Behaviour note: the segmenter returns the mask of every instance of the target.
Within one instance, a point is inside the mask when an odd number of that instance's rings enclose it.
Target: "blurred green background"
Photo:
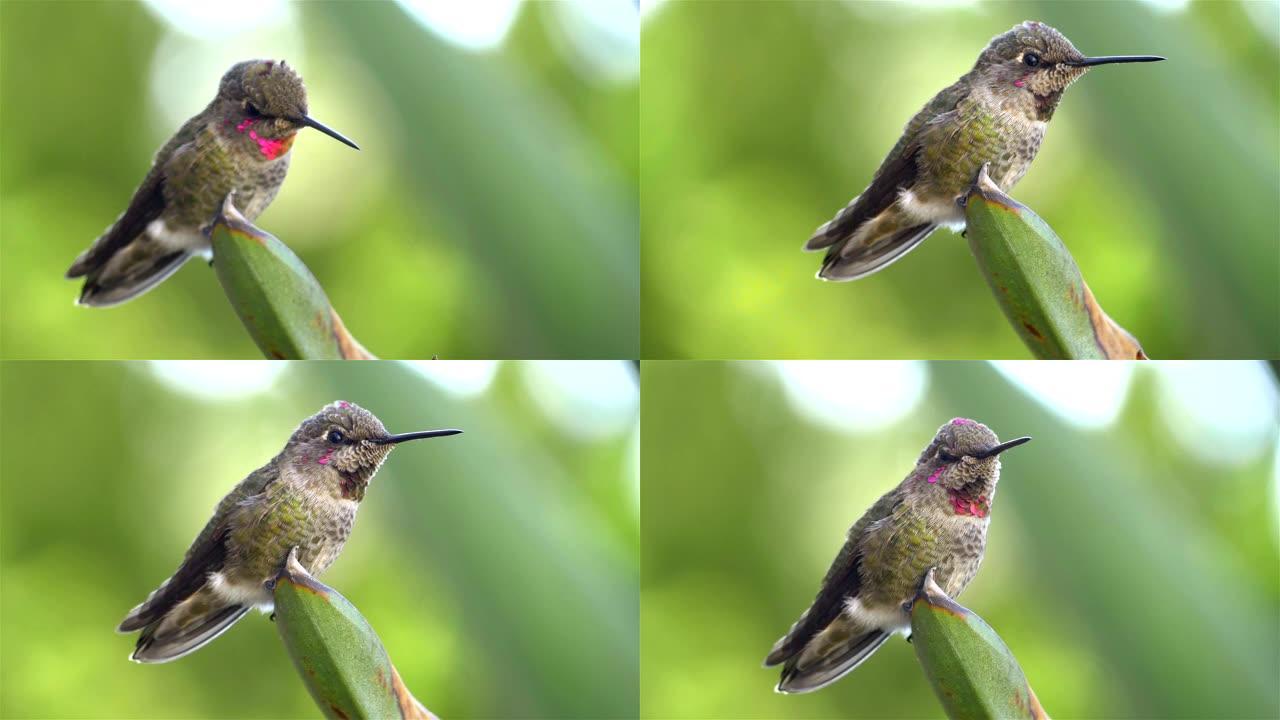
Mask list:
[[[1013,650],[1049,715],[1062,718],[1259,718],[1280,716],[1275,678],[1280,677],[1280,552],[1277,548],[1279,405],[1276,376],[1262,363],[985,363],[644,362],[641,716],[651,718],[920,718],[943,714],[909,645],[894,637],[859,669],[827,689],[799,697],[774,694],[779,670],[760,668],[766,652],[811,601],[850,524],[909,471],[939,425],[956,416],[976,417],[1006,439],[1027,433],[1035,440],[1005,456],[984,566],[960,601],[987,620]]]
[[[125,613],[172,572],[219,499],[240,479],[278,453],[298,422],[336,398],[348,399],[374,411],[393,432],[455,426],[466,434],[403,447],[392,454],[373,483],[345,552],[322,578],[355,604],[379,633],[408,688],[442,718],[635,718],[638,705],[638,461],[638,389],[634,365],[622,363],[159,363],[68,363],[7,361],[0,365],[0,476],[0,562],[4,575],[0,612],[0,716],[8,718],[290,718],[319,716],[267,617],[254,612],[204,649],[170,664],[143,666],[126,660],[136,638],[113,632]]]
[[[751,2],[664,2],[642,18],[641,190],[642,196],[643,353],[645,358],[1024,358],[1029,356],[994,302],[962,238],[942,230],[890,269],[854,283],[827,284],[814,279],[822,255],[800,252],[812,232],[862,190],[909,120],[933,95],[969,70],[990,38],[1029,18],[1056,26],[1085,54],[1160,54],[1167,63],[1096,68],[1066,93],[1036,161],[1012,194],[1046,220],[1070,248],[1101,305],[1156,358],[1280,358],[1280,4],[1273,2],[1041,2],[991,3]]]
[[[639,348],[638,149],[638,44],[635,5],[629,0],[583,3],[291,3],[275,0],[218,3],[34,2],[0,2],[0,305],[0,353],[9,358],[257,358],[259,354],[227,303],[213,273],[197,261],[142,298],[105,311],[72,307],[80,286],[61,277],[73,259],[123,211],[160,145],[187,119],[210,102],[222,73],[235,61],[255,57],[286,58],[307,81],[312,115],[360,143],[359,153],[314,132],[302,132],[281,194],[256,223],[291,246],[312,269],[353,334],[377,356],[392,358],[632,358]]]

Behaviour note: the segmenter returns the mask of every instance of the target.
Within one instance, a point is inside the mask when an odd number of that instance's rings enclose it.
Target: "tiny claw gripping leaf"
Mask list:
[[[938,698],[951,720],[975,720],[984,718],[1047,720],[1047,716],[1012,653],[991,627],[975,614],[954,602],[935,582],[932,568],[924,578],[910,608],[912,645]]]
[[[276,626],[301,678],[320,709],[327,718],[346,720],[358,718],[402,718],[406,720],[439,720],[407,691],[376,633],[354,606],[337,592],[313,578],[297,560],[296,548],[291,551],[274,583]]]
[[[989,176],[984,163],[962,204],[967,221],[966,240],[1000,306],[1020,337],[1036,357],[1044,359],[1148,359],[1137,340],[1115,322],[1100,308],[1069,251],[1049,226],[1031,210],[1004,194]]]
[[[210,229],[216,275],[237,314],[257,345],[269,359],[375,359],[347,331],[315,277],[296,255],[281,241],[251,224],[234,207],[229,193]]]

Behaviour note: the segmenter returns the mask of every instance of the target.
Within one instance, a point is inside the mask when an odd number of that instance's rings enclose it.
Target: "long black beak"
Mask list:
[[[328,127],[309,116],[304,115],[298,122],[305,126],[315,129],[359,151],[359,147],[352,141],[336,131]]]
[[[383,438],[372,440],[375,444],[395,444],[412,440],[449,436],[463,433],[462,430],[452,429],[421,431],[388,436]]]
[[[1021,437],[1000,444],[989,449],[981,453],[973,455],[975,458],[982,459],[998,455],[1003,452],[1009,449],[1023,444],[1031,440],[1031,437]]]
[[[1062,64],[1071,66],[1084,67],[1107,64],[1120,63],[1155,62],[1167,59],[1161,56],[1139,55],[1134,56],[1108,56],[1090,57],[1077,61],[1067,61]]]

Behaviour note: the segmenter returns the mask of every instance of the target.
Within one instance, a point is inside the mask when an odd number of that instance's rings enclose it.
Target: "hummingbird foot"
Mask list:
[[[988,173],[991,162],[984,162],[975,174],[974,179],[966,191],[955,198],[956,205],[964,212],[967,207],[967,201],[970,195],[976,192],[981,193],[982,187],[986,184],[994,185],[990,179]]]

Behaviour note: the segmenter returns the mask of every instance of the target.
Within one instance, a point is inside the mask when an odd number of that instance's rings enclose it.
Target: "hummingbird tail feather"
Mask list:
[[[809,623],[813,609],[806,609],[783,637],[778,639],[772,647],[763,664],[766,668],[778,665],[795,656],[801,651],[816,631]]]
[[[152,250],[164,250],[164,254],[131,263],[118,263],[114,257],[102,266],[89,272],[77,303],[84,306],[105,307],[122,303],[144,293],[174,273],[191,257],[191,253],[181,250],[166,250],[152,245]],[[119,254],[131,251],[132,246]]]
[[[852,637],[844,631],[832,632],[839,623],[833,623],[832,627],[811,641],[804,651],[792,657],[784,666],[776,691],[782,693],[805,693],[814,691],[829,685],[853,670],[877,650],[889,637],[890,633],[876,629]]]
[[[858,214],[866,210],[857,204],[863,195],[855,197],[830,220],[816,229],[803,248],[804,252],[812,252],[824,249],[842,240],[848,236],[854,226],[858,224]]]
[[[131,659],[141,663],[159,663],[174,660],[198,649],[224,632],[247,612],[249,608],[240,604],[228,603],[207,589],[199,592],[175,606],[161,618],[143,629]]]
[[[857,232],[841,242],[831,247],[818,274],[818,278],[830,281],[849,281],[864,277],[880,270],[899,259],[919,244],[937,228],[937,224],[928,223],[911,226],[886,235],[871,238],[869,233]]]

